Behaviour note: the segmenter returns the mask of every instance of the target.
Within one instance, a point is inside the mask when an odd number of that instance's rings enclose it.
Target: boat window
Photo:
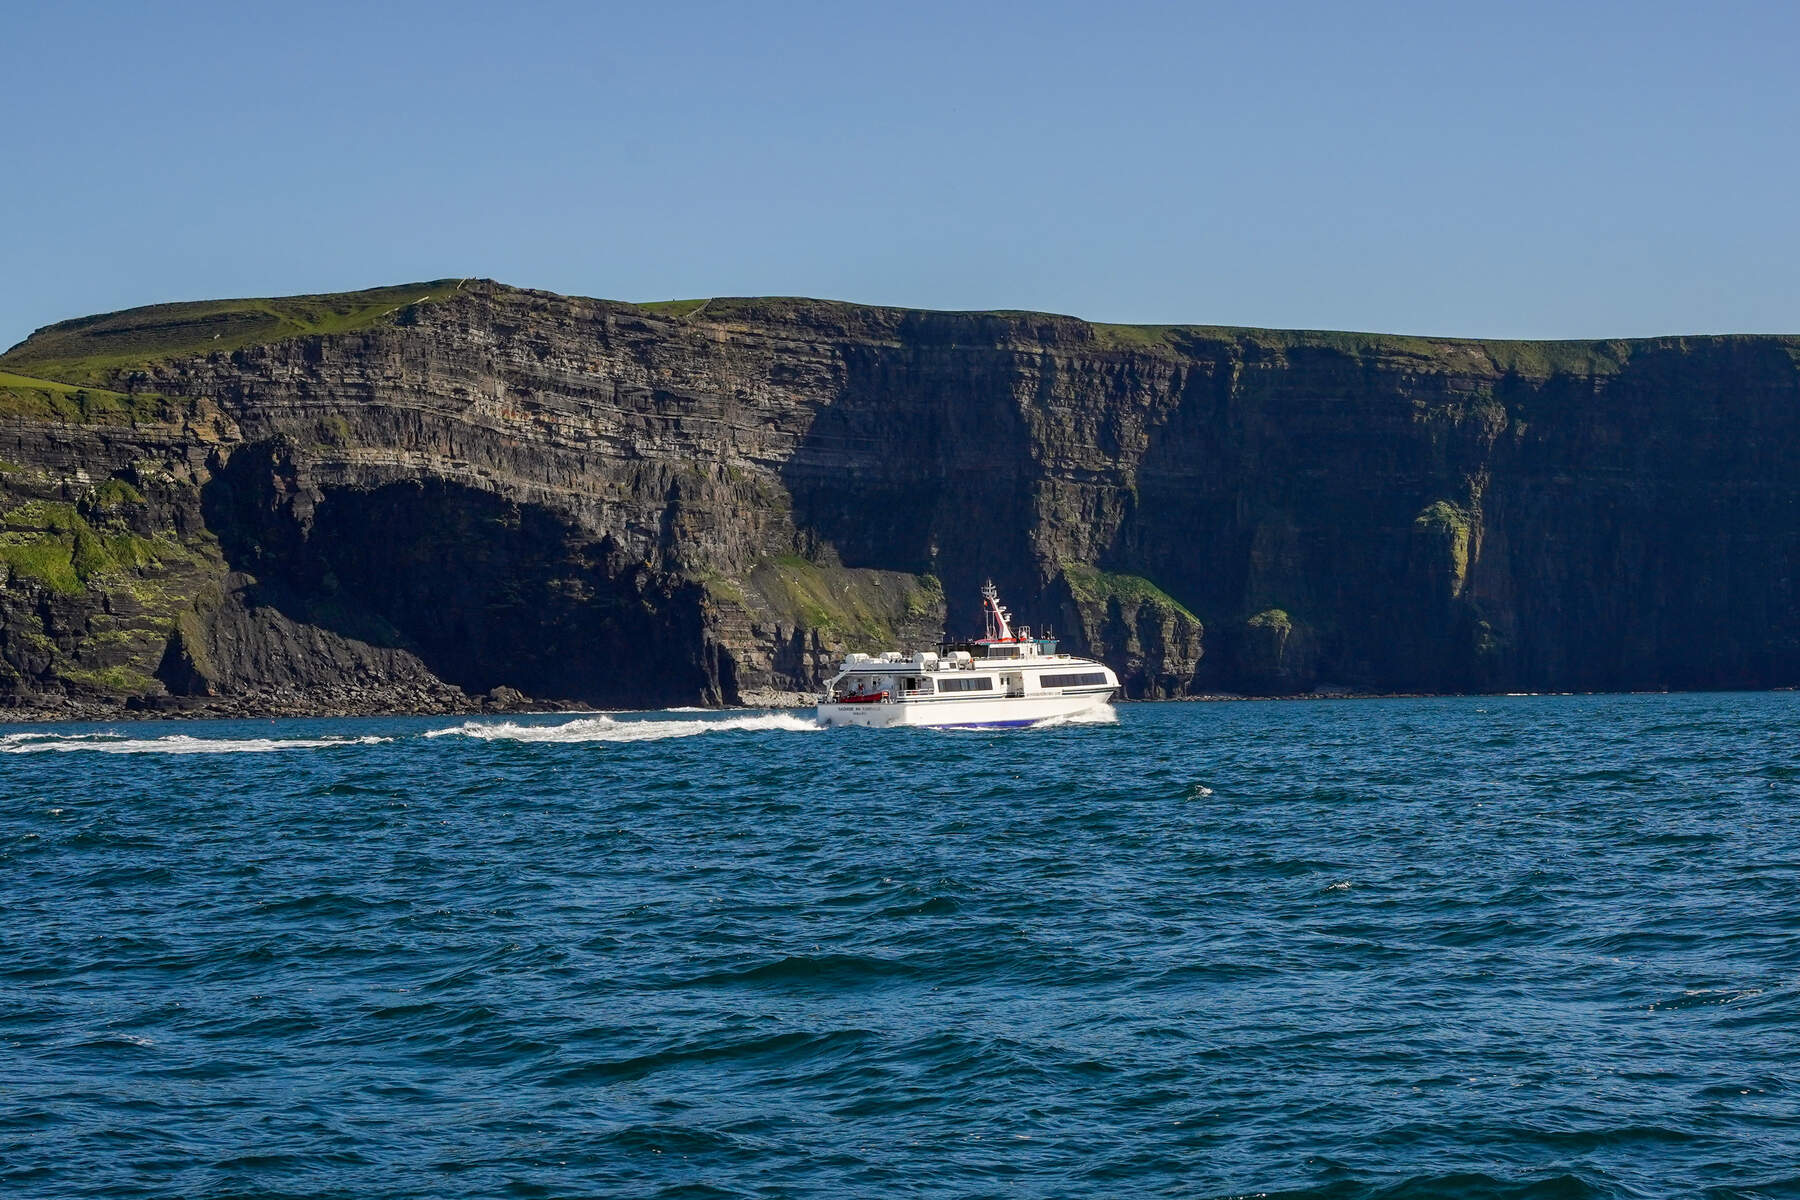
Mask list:
[[[1044,688],[1081,686],[1107,683],[1104,672],[1073,673],[1045,674],[1039,677],[1039,686]]]
[[[992,690],[994,686],[993,677],[951,677],[940,680],[940,691],[947,692],[982,691]]]

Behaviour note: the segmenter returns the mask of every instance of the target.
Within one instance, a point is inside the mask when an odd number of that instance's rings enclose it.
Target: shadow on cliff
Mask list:
[[[1001,320],[960,314],[914,313],[904,317],[894,332],[901,346],[848,343],[841,347],[845,372],[838,394],[818,409],[801,444],[780,469],[804,552],[852,566],[935,574],[944,584],[950,631],[980,628],[979,584],[989,576],[1027,619],[1043,585],[1031,554],[1033,512],[1030,437],[1015,396],[1016,352],[1004,346],[1009,327]]]
[[[411,651],[438,677],[473,694],[506,685],[538,698],[608,705],[658,705],[734,699],[735,682],[705,635],[701,589],[630,560],[610,538],[595,539],[560,514],[443,480],[406,480],[365,488],[304,485],[290,447],[271,443],[241,448],[219,469],[202,494],[205,516],[230,566],[259,580],[244,600],[359,641]]]
[[[1792,631],[1800,590],[1800,372],[1786,347],[1752,338],[1642,344],[1618,367],[1528,379],[1508,370],[1481,386],[1327,348],[1287,348],[1278,371],[1254,345],[1198,341],[1185,348],[1197,366],[1167,424],[1153,431],[1138,473],[1139,501],[1122,524],[1110,556],[1156,580],[1207,619],[1210,637],[1202,684],[1246,691],[1301,691],[1323,682],[1386,690],[1639,689],[1791,685],[1800,679],[1800,641]]]

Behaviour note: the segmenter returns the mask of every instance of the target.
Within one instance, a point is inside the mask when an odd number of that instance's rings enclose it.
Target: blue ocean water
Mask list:
[[[1800,696],[1768,694],[1125,705],[1114,724],[1003,732],[817,730],[803,715],[678,713],[574,717],[249,722],[0,729],[0,1194],[43,1197],[842,1196],[1280,1195],[1330,1197],[1794,1196],[1800,1191]]]

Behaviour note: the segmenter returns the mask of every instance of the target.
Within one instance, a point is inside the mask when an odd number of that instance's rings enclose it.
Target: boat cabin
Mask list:
[[[818,712],[826,724],[959,726],[986,727],[1021,725],[1085,713],[1106,705],[1119,686],[1116,677],[1101,662],[1058,652],[1056,639],[1048,634],[1034,637],[1028,627],[1013,628],[1010,614],[999,602],[991,580],[982,589],[986,629],[983,638],[941,642],[938,652],[847,654],[838,673],[830,679]]]
[[[1001,654],[988,653],[978,658],[974,650],[950,649],[942,655],[923,651],[906,659],[895,651],[878,656],[856,653],[847,656],[838,675],[830,681],[830,703],[870,703],[951,695],[970,698],[987,696],[1016,698],[1030,695],[1053,694],[1113,687],[1104,670],[1081,670],[1077,667],[1098,665],[1063,654],[1044,653],[1036,639],[1003,646]]]

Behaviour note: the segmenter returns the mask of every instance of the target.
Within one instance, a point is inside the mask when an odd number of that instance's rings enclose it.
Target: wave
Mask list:
[[[785,985],[820,986],[836,989],[909,977],[917,973],[917,969],[907,962],[875,956],[849,953],[793,954],[748,965],[717,970],[696,976],[671,980],[666,987],[685,988]]]
[[[524,725],[513,722],[487,723],[472,720],[456,727],[428,731],[426,737],[462,736],[487,741],[510,741],[544,743],[626,742],[662,740],[722,732],[819,732],[826,728],[815,720],[784,713],[737,716],[706,720],[664,720],[648,719],[618,720],[604,715],[552,725]]]
[[[267,738],[233,739],[173,735],[157,738],[131,738],[114,733],[69,734],[24,733],[0,735],[0,752],[18,754],[48,752],[91,752],[115,754],[212,754],[255,753],[365,745],[391,742],[393,738],[380,736],[271,739]]]
[[[1119,723],[1117,712],[1109,705],[1076,713],[1047,717],[1023,726],[973,723],[969,724],[902,726],[890,727],[894,729],[907,729],[946,734],[982,734],[1009,733],[1099,725],[1115,725]]]
[[[1277,1200],[1461,1200],[1596,1200],[1610,1193],[1578,1175],[1565,1172],[1559,1174],[1513,1180],[1474,1171],[1414,1176],[1395,1183],[1359,1182],[1347,1178],[1304,1189],[1276,1192],[1234,1193],[1231,1200],[1248,1200],[1249,1195]],[[1103,1173],[1104,1169],[1087,1172],[1090,1177]]]
[[[1089,725],[1114,725],[1119,723],[1118,713],[1109,703],[1076,713],[1051,717],[1035,723],[1029,728],[1042,729]]]

